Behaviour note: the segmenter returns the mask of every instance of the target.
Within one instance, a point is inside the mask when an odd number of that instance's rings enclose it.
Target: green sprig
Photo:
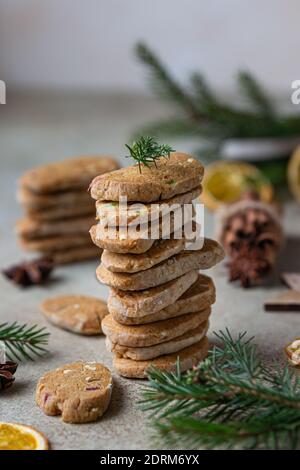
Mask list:
[[[245,95],[249,102],[256,110],[264,115],[267,119],[275,120],[276,116],[276,112],[273,104],[270,99],[257,81],[249,72],[245,71],[240,71],[238,74],[238,82],[240,86],[241,92]]]
[[[29,326],[25,324],[20,324],[16,322],[10,324],[6,323],[0,324],[0,340],[5,344],[7,357],[12,360],[16,359],[17,361],[28,360],[32,360],[43,355],[48,350],[44,347],[48,344],[49,336],[50,335],[45,328],[39,328],[37,325]]]
[[[234,339],[228,330],[215,334],[222,346],[215,346],[210,352],[207,359],[186,374],[181,374],[178,367],[176,373],[168,373],[153,369],[149,372],[149,385],[143,390],[140,405],[143,410],[150,412],[153,426],[168,444],[178,444],[193,448],[202,446],[213,448],[220,446],[230,448],[238,446],[245,448],[297,448],[300,444],[300,382],[296,375],[287,368],[282,371],[267,369],[259,357],[252,338],[247,338],[245,332]]]
[[[146,136],[141,136],[138,140],[134,141],[131,146],[126,144],[127,149],[129,150],[130,154],[127,158],[130,157],[134,159],[138,164],[140,173],[141,173],[141,166],[142,164],[149,168],[152,163],[156,166],[156,161],[161,157],[168,158],[173,150],[171,146],[163,144],[163,145],[158,144],[152,137]]]
[[[162,97],[178,104],[179,107],[184,109],[189,116],[193,116],[196,120],[202,118],[197,108],[193,101],[192,97],[183,88],[172,76],[165,66],[153,52],[143,43],[138,43],[136,47],[136,54],[140,61],[149,67],[151,73],[151,77],[152,86],[156,92],[160,94]]]
[[[181,135],[191,136],[191,131],[202,138],[209,139],[214,146],[216,140],[222,140],[229,138],[285,137],[300,135],[300,117],[296,115],[281,115],[276,111],[273,98],[267,95],[258,81],[248,72],[243,71],[239,72],[237,79],[242,96],[246,96],[249,106],[239,107],[222,101],[209,84],[203,75],[197,72],[193,73],[187,86],[181,85],[157,56],[146,44],[139,43],[136,48],[136,54],[139,60],[149,69],[151,81],[154,86],[154,91],[178,107],[182,110],[182,119],[172,117],[148,128],[154,130],[156,137],[164,135],[171,135],[175,132]]]

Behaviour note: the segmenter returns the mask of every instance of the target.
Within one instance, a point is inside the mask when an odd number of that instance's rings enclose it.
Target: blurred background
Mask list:
[[[300,6],[298,0],[227,0],[199,1],[155,0],[149,1],[127,0],[0,0],[1,78],[7,85],[7,104],[0,106],[0,125],[2,172],[2,192],[11,187],[22,172],[35,165],[80,154],[99,153],[115,155],[121,164],[128,164],[124,144],[143,131],[171,144],[177,149],[194,152],[207,163],[214,160],[231,159],[249,161],[259,168],[277,189],[288,187],[286,175],[288,159],[300,140],[299,106],[291,103],[291,83],[299,78],[298,50]],[[163,74],[155,60],[159,60],[169,72],[167,79]],[[137,42],[142,42],[146,49],[136,51]],[[265,95],[260,95],[260,85]],[[174,83],[180,87],[174,90]]]
[[[189,72],[197,68],[202,70],[221,91],[231,90],[236,71],[241,68],[249,68],[273,90],[289,94],[291,81],[297,78],[298,71],[299,13],[299,2],[295,0],[255,0],[251,2],[235,0],[214,0],[210,2],[190,0],[184,2],[168,0],[159,1],[115,0],[1,0],[0,30],[2,79],[7,81],[9,89],[45,89],[108,92],[106,91],[138,92],[142,94],[147,92],[143,71],[134,60],[133,49],[136,41],[143,40],[153,47],[168,63],[178,78],[184,80]]]

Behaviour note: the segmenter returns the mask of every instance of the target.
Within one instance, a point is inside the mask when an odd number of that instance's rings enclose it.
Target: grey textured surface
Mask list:
[[[138,410],[137,402],[143,382],[127,380],[115,377],[115,386],[109,410],[99,422],[85,425],[70,425],[62,423],[59,417],[46,417],[34,403],[34,394],[37,381],[43,373],[62,364],[80,359],[100,361],[111,367],[111,355],[105,350],[104,337],[86,338],[63,331],[48,324],[40,314],[38,306],[44,298],[61,294],[85,294],[106,298],[109,291],[95,280],[95,271],[97,260],[58,269],[50,286],[20,290],[0,276],[0,322],[14,320],[46,326],[51,333],[49,354],[34,363],[24,363],[18,368],[15,386],[0,396],[0,416],[2,421],[15,421],[35,426],[47,435],[54,449],[150,449],[152,444],[145,414]],[[0,186],[1,208],[0,245],[1,267],[5,267],[26,257],[19,251],[13,231],[14,223],[20,212],[15,199],[16,180],[24,170],[40,163],[83,153],[98,152],[123,156],[125,143],[137,124],[165,114],[162,105],[141,97],[102,97],[46,96],[34,94],[8,97],[8,104],[0,108],[1,173]],[[287,342],[300,335],[299,315],[291,313],[272,314],[263,312],[263,301],[272,294],[285,289],[279,282],[277,273],[266,287],[246,290],[227,284],[224,263],[210,272],[216,282],[218,299],[213,309],[209,338],[213,339],[212,331],[227,327],[234,333],[246,330],[255,337],[261,352],[268,360],[278,364],[284,364],[282,349]],[[300,207],[291,203],[286,209],[284,219],[288,239],[279,261],[279,269],[300,270]],[[212,217],[207,213],[206,222],[206,235],[211,235],[213,230]],[[191,150],[192,144],[179,142],[176,149]]]

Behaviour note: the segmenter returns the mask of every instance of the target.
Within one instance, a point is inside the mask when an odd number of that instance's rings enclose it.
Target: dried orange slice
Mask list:
[[[200,198],[206,207],[214,211],[222,204],[230,204],[240,200],[245,192],[249,190],[257,190],[261,200],[267,202],[271,202],[273,195],[273,189],[271,184],[267,178],[263,175],[259,169],[252,165],[242,162],[219,161],[211,164],[206,167],[205,173],[202,185],[203,187],[203,192]]]
[[[300,147],[298,147],[292,155],[289,161],[287,173],[288,181],[289,188],[292,193],[297,201],[300,202]]]
[[[10,423],[0,422],[0,450],[48,450],[49,446],[47,438],[41,433],[35,429],[29,426],[21,424],[15,423]]]

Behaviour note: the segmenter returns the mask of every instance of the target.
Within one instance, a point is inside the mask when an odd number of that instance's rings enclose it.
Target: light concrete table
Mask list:
[[[16,321],[46,326],[51,334],[48,354],[34,363],[29,362],[21,364],[17,372],[15,386],[0,395],[0,419],[4,421],[15,421],[35,426],[47,435],[54,449],[151,449],[152,443],[146,417],[138,408],[137,403],[143,382],[127,380],[115,377],[115,386],[111,405],[103,419],[96,423],[83,425],[70,425],[62,423],[58,417],[46,417],[35,404],[34,395],[37,381],[42,374],[62,364],[80,359],[100,361],[111,367],[111,356],[105,349],[104,338],[85,338],[57,329],[46,323],[39,313],[39,304],[44,298],[61,294],[84,294],[107,298],[107,288],[96,281],[95,272],[97,260],[57,269],[52,283],[46,287],[39,287],[21,290],[0,276],[0,323]],[[15,200],[16,181],[23,171],[35,165],[79,154],[99,152],[118,156],[121,164],[126,164],[124,146],[137,125],[165,115],[166,111],[161,104],[147,98],[131,96],[90,96],[19,94],[8,97],[8,104],[0,107],[1,172],[0,176],[1,222],[0,228],[1,268],[24,259],[25,255],[19,251],[14,234],[14,222],[21,212]],[[287,342],[300,335],[299,315],[290,313],[271,314],[263,312],[263,302],[269,296],[285,288],[279,283],[277,274],[267,287],[245,290],[227,283],[225,263],[212,270],[211,274],[216,282],[218,299],[213,309],[209,338],[213,339],[213,331],[228,327],[233,334],[245,330],[256,337],[256,341],[262,354],[276,366],[284,363],[282,349]],[[284,219],[288,241],[279,261],[279,269],[300,270],[300,207],[290,203],[286,208]],[[206,214],[206,235],[211,235],[213,231],[212,215]],[[192,142],[177,142],[176,149],[192,150]]]

